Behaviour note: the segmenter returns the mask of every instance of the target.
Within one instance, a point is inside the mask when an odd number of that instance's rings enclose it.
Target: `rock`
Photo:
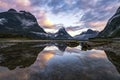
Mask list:
[[[116,37],[120,37],[120,7],[119,7],[115,14],[110,18],[106,26],[103,31],[101,31],[98,35],[98,37],[104,37],[102,38],[106,37],[110,37],[115,38]]]
[[[67,32],[63,26],[62,28],[60,28],[58,32],[54,34],[55,39],[73,39]]]

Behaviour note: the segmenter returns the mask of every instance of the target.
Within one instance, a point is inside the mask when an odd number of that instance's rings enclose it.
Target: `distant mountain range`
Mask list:
[[[78,40],[88,40],[89,38],[93,38],[97,36],[99,32],[97,31],[93,31],[95,30],[88,29],[87,31],[83,32],[80,34],[75,36],[74,38]]]
[[[104,38],[109,37],[113,38],[118,37],[120,37],[120,7],[119,7],[116,12],[109,20],[106,26],[103,31],[101,31],[98,35],[98,37],[103,37]]]
[[[13,9],[9,9],[9,10],[5,12],[1,12],[0,15],[0,38],[14,38],[18,37],[34,39],[47,40],[61,40],[65,39],[67,40],[71,39],[84,40],[89,40],[87,39],[97,37],[101,38],[105,38],[109,37],[113,38],[120,37],[120,7],[119,7],[115,14],[111,17],[103,31],[102,31],[99,33],[98,31],[94,31],[90,29],[86,30],[88,31],[82,32],[81,34],[74,36],[76,37],[70,37],[72,36],[67,33],[67,31],[63,27],[58,30],[59,31],[53,34],[51,33],[46,33],[42,27],[40,27],[35,17],[35,16],[30,13],[25,11],[21,11],[17,12],[17,11]]]
[[[36,18],[35,17],[35,16],[30,13],[25,11],[21,11],[17,12],[17,11],[13,9],[9,9],[8,11],[0,13],[0,38],[7,38],[18,37],[22,37],[34,39],[74,39],[66,32],[65,28],[61,28],[58,32],[54,34],[47,33],[42,29],[44,28],[41,28],[37,22]]]

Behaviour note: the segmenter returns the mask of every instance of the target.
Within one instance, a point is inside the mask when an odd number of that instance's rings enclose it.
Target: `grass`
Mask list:
[[[112,42],[113,41],[112,38],[92,38],[90,39],[89,40],[89,41],[94,42]]]

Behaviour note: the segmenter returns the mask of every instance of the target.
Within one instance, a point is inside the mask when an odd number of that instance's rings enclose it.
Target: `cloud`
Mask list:
[[[19,0],[2,0],[1,2],[0,0],[0,4],[4,4],[2,5],[0,5],[2,7],[9,8],[11,7],[18,8],[16,7],[20,8],[24,6],[25,7],[26,6],[27,7],[31,5],[31,2],[28,0],[23,0],[25,1]]]
[[[3,11],[8,10],[10,8],[14,8],[18,10],[24,10],[29,11],[36,16],[37,19],[39,24],[44,28],[49,29],[57,29],[59,28],[55,25],[58,24],[62,24],[66,27],[66,29],[75,31],[76,30],[82,28],[93,28],[95,29],[100,28],[101,30],[105,27],[105,23],[106,25],[108,19],[113,15],[120,4],[120,0],[91,0],[93,1],[85,0],[1,0],[0,3],[0,10]],[[78,26],[81,28],[76,28],[76,26]],[[67,27],[71,26],[71,28],[68,28]]]
[[[13,8],[17,10],[24,10],[29,11],[35,15],[39,23],[42,27],[49,28],[53,28],[53,26],[52,22],[48,19],[47,20],[46,11],[41,9],[41,7],[35,6],[36,7],[32,6],[33,3],[29,0],[11,0],[11,3],[10,0],[3,0],[5,1],[0,1],[0,7],[4,10],[8,10],[9,8]]]
[[[54,25],[50,20],[46,19],[40,19],[39,22],[40,25],[45,28],[50,28],[48,29],[54,28]]]
[[[5,1],[0,1],[0,7],[6,10],[10,9],[8,8],[13,8],[18,10],[22,9],[23,10],[30,10],[31,9],[30,4],[31,6],[31,2],[28,0],[23,0],[25,1],[19,0],[3,0]]]
[[[88,28],[82,28],[84,29],[79,29],[74,31],[70,30],[68,30],[68,33],[72,36],[78,35],[79,34],[83,32],[88,30]]]
[[[54,24],[48,19],[46,15],[46,11],[44,10],[40,10],[37,16],[38,20],[38,22],[40,25],[41,26],[45,28],[54,28]]]
[[[30,0],[13,0],[15,4],[16,3],[18,6],[23,7],[27,6],[25,7],[27,7],[31,5],[31,4]]]
[[[83,29],[83,27],[81,26],[72,26],[74,27],[71,26],[69,27],[67,27],[66,30],[69,31],[74,31]]]
[[[115,11],[120,4],[119,2],[120,2],[119,0],[111,0],[107,1],[103,0],[94,0],[90,1],[86,0],[50,0],[46,3],[47,5],[48,7],[49,5],[51,12],[55,15],[60,15],[64,13],[65,15],[61,18],[63,18],[67,16],[70,14],[71,14],[73,15],[71,17],[69,16],[69,18],[67,18],[63,19],[66,21],[63,22],[70,20],[72,21],[74,20],[70,19],[72,17],[72,18],[74,17],[74,13],[78,13],[80,11],[84,13],[84,16],[83,14],[81,19],[80,15],[81,17],[81,14],[77,15],[78,18],[79,16],[79,20],[78,22],[83,23],[81,24],[85,24],[84,27],[84,28],[88,27],[89,28],[94,26],[99,27],[97,26],[101,27],[102,30],[105,26],[105,23],[106,23],[109,18],[115,13]],[[100,21],[100,22],[104,21],[107,21],[105,22],[104,22],[104,25],[102,22],[101,26],[99,23],[99,25],[95,25],[96,22],[96,24]],[[87,25],[91,23],[94,23],[94,25]],[[67,20],[64,19],[69,19]],[[77,19],[76,21],[77,23]],[[64,24],[66,23],[62,23]],[[69,24],[71,24],[70,22]],[[117,5],[114,5],[115,4]],[[83,28],[83,25],[82,26]]]
[[[84,10],[84,14],[83,17],[79,20],[85,23],[84,24],[91,28],[98,29],[96,30],[100,30],[104,29],[105,26],[108,20],[108,18],[109,20],[111,16],[112,18],[113,13],[114,15],[117,9],[120,5],[120,1],[118,0],[111,0],[107,1],[103,0],[97,0],[93,6],[92,5],[88,7],[86,6],[84,7],[87,7],[85,11]]]
[[[116,9],[117,9],[118,5],[118,4],[120,4],[120,3],[117,2],[119,1],[114,0],[116,1],[111,0],[107,1],[101,0],[97,3],[96,4],[94,7],[90,8],[88,8],[85,12],[84,10],[84,15],[81,20],[87,22],[96,21],[105,20],[109,18],[114,14]],[[117,4],[117,5],[113,5],[116,4]]]
[[[93,28],[99,31],[102,31],[100,30],[104,29],[105,25],[106,27],[107,21],[97,21],[95,22],[89,22],[88,25],[92,27],[90,28]]]
[[[4,1],[0,1],[0,5],[1,9],[5,9],[9,7],[8,6],[9,4]]]

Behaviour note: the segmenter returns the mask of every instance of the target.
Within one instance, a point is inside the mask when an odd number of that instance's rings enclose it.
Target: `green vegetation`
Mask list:
[[[75,47],[79,45],[81,43],[78,41],[70,41],[72,42],[67,42],[67,46],[71,47]]]
[[[120,29],[118,29],[114,31],[111,35],[111,37],[119,37],[120,35]]]
[[[16,33],[12,34],[6,33],[1,33],[0,35],[0,39],[32,39],[30,38],[22,35],[14,34]]]

